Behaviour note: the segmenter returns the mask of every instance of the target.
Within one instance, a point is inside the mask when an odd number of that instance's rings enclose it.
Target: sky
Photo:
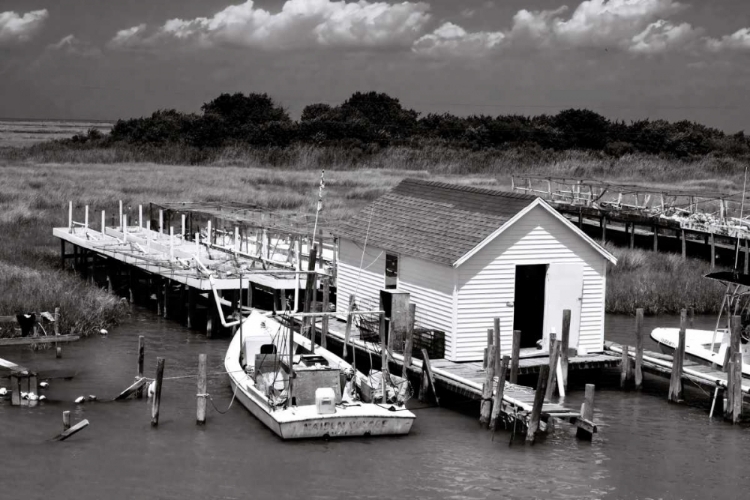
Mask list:
[[[750,131],[750,2],[744,0],[451,0],[408,1],[258,0],[115,0],[0,0],[0,118],[109,120],[147,115],[158,108],[197,112],[202,104],[223,92],[266,92],[297,118],[306,104],[321,102],[339,104],[355,91],[380,91],[399,98],[404,105],[424,113],[447,112],[458,114],[551,114],[566,108],[589,108],[613,119],[689,119],[730,132]]]

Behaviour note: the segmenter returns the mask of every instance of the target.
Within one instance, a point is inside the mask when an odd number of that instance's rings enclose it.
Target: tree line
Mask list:
[[[567,109],[553,115],[484,115],[458,116],[448,113],[431,113],[424,115],[402,106],[399,99],[378,92],[357,92],[339,105],[316,103],[305,107],[299,120],[293,120],[285,109],[266,94],[223,94],[202,105],[200,113],[186,113],[173,110],[160,110],[147,117],[118,120],[108,135],[94,131],[66,140],[69,144],[109,146],[119,144],[158,146],[175,144],[203,148],[245,145],[257,147],[285,147],[295,144],[368,148],[374,146],[400,146],[423,147],[434,144],[477,150],[497,148],[538,148],[556,150],[582,150],[599,151],[615,157],[638,152],[682,158],[710,154],[738,157],[750,154],[750,139],[742,132],[731,134],[690,121],[640,120],[629,122],[612,120],[587,109]]]

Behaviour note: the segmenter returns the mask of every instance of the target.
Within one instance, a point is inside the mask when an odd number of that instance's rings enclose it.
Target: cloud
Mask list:
[[[660,20],[650,24],[643,32],[634,36],[628,49],[631,53],[652,54],[678,50],[687,50],[695,47],[697,42],[702,36],[703,30],[699,28],[695,28],[688,23],[683,23],[676,25],[668,21]]]
[[[715,52],[726,50],[750,50],[750,28],[743,28],[730,35],[727,35],[719,39],[710,38],[705,41],[708,49]]]
[[[0,45],[7,45],[26,42],[30,40],[38,31],[47,19],[49,12],[45,9],[28,12],[22,15],[12,11],[0,12]]]
[[[505,36],[502,32],[479,32],[469,33],[461,27],[450,22],[446,22],[430,34],[424,35],[415,42],[412,49],[417,54],[436,58],[447,57],[479,58],[486,55],[501,44]]]
[[[80,40],[72,34],[69,34],[56,43],[48,46],[47,50],[51,52],[63,53],[67,55],[74,56],[84,57],[86,58],[97,57],[101,55],[101,50],[87,42]]]
[[[255,6],[253,1],[249,0],[242,4],[229,6],[211,17],[201,17],[189,20],[177,19],[168,20],[160,28],[150,29],[142,25],[119,31],[109,44],[112,48],[137,48],[152,47],[168,44],[193,44],[201,46],[231,45],[271,50],[297,49],[314,46],[350,49],[408,47],[421,36],[430,17],[428,4],[421,2],[405,2],[394,4],[361,0],[355,3],[327,0],[287,0],[279,13],[273,13]]]

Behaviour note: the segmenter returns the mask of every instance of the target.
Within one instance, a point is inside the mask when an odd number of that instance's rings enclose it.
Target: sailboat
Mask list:
[[[311,344],[311,340],[293,331],[291,324],[287,326],[278,320],[278,316],[253,310],[241,323],[228,348],[225,359],[225,366],[235,397],[258,419],[282,439],[321,438],[351,436],[400,435],[408,434],[416,416],[402,404],[392,400],[389,396],[398,393],[398,387],[387,387],[385,398],[371,378],[357,371],[347,362],[325,349]],[[390,375],[386,380],[400,384],[409,382]]]
[[[750,378],[750,346],[748,342],[750,338],[750,275],[731,271],[722,271],[705,275],[705,278],[715,280],[725,285],[726,289],[714,330],[686,329],[685,338],[685,353],[687,358],[702,364],[713,365],[724,367],[727,360],[727,352],[729,348],[731,336],[731,319],[733,315],[739,315],[743,320],[740,347],[742,354],[742,375]],[[651,333],[651,338],[658,343],[662,352],[669,354],[673,353],[679,343],[679,328],[656,328]],[[723,315],[726,315],[726,327],[721,327]]]

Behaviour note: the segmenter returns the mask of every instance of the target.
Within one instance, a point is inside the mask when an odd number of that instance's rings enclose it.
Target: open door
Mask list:
[[[544,320],[544,349],[547,350],[549,343],[549,334],[553,328],[559,341],[562,337],[562,320],[563,310],[567,309],[571,310],[571,318],[569,347],[574,349],[578,346],[583,289],[583,263],[558,263],[549,265],[547,273]]]
[[[545,284],[547,272],[547,264],[540,265],[517,265],[515,273],[514,320],[512,329],[521,331],[521,348],[534,348],[539,340],[543,339],[545,311]]]

